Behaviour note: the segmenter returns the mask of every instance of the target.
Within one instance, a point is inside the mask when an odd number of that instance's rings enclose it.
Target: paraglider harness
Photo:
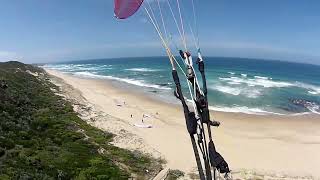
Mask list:
[[[187,129],[190,136],[199,174],[201,180],[208,180],[216,178],[216,170],[220,173],[225,173],[225,177],[228,177],[230,171],[227,163],[221,155],[217,152],[212,139],[211,130],[211,126],[219,127],[220,123],[216,121],[211,121],[209,113],[207,95],[207,87],[204,66],[205,66],[201,55],[199,43],[199,38],[196,38],[190,25],[191,31],[195,39],[195,43],[198,50],[198,56],[197,60],[198,68],[202,78],[202,86],[203,92],[201,89],[198,82],[197,76],[193,67],[192,56],[187,50],[187,45],[181,10],[179,0],[176,1],[181,27],[180,28],[174,14],[170,1],[167,1],[170,12],[176,25],[186,52],[181,50],[179,51],[181,58],[186,66],[187,70],[186,73],[181,67],[172,53],[169,44],[169,40],[159,0],[157,0],[158,3],[159,13],[164,31],[164,35],[161,31],[161,26],[158,22],[152,7],[148,1],[145,1],[147,5],[143,7],[147,16],[157,33],[166,51],[172,66],[172,74],[176,89],[174,94],[182,102]],[[125,0],[115,0],[115,16],[119,19],[125,19],[133,15],[140,7],[144,1],[145,0],[136,0],[135,2],[131,0],[123,1]],[[185,76],[190,93],[193,108],[193,112],[190,111],[182,92],[181,85],[176,68],[176,64]],[[194,25],[197,26],[195,8],[193,0],[192,1]],[[199,153],[199,149],[202,155],[203,163],[201,160]],[[203,130],[206,124],[207,133]],[[215,170],[213,176],[212,174],[211,169]],[[208,134],[209,140],[206,139],[206,134]]]
[[[211,130],[211,126],[218,127],[220,124],[220,122],[214,120],[210,120],[210,116],[208,106],[207,93],[207,89],[205,71],[205,65],[202,59],[201,54],[199,49],[198,52],[198,56],[197,60],[198,68],[202,78],[202,85],[203,93],[199,85],[194,81],[197,81],[196,76],[194,70],[192,66],[192,58],[190,53],[181,51],[180,49],[179,53],[181,57],[185,62],[187,66],[187,71],[186,75],[188,80],[193,86],[196,93],[195,94],[194,100],[196,108],[194,113],[190,111],[182,92],[181,86],[178,74],[176,70],[172,70],[172,75],[176,88],[174,94],[181,102],[183,107],[186,124],[188,132],[190,136],[194,152],[199,173],[200,179],[203,180],[215,179],[216,175],[215,176],[216,170],[212,176],[211,167],[219,171],[219,173],[225,173],[226,178],[230,172],[228,165],[224,158],[218,153],[213,142],[212,137]],[[207,126],[209,141],[207,145],[206,137],[206,133],[204,131],[204,124],[208,125]],[[202,163],[199,154],[199,149],[202,155],[205,171],[203,169]],[[195,137],[195,136],[197,136],[197,143]]]

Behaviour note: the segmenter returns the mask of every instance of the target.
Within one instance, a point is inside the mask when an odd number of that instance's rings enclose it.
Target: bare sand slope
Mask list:
[[[187,173],[194,172],[196,167],[191,145],[186,129],[183,114],[181,107],[157,101],[154,99],[132,91],[116,88],[105,80],[84,79],[62,73],[57,71],[47,70],[48,73],[62,79],[60,83],[64,83],[69,84],[73,92],[78,92],[84,100],[98,112],[102,112],[103,115],[113,117],[111,118],[101,118],[91,119],[90,123],[102,129],[110,131],[118,135],[115,141],[115,145],[133,150],[137,149],[166,159],[168,163],[168,167],[174,169],[179,169]],[[233,113],[211,112],[213,117],[221,122],[221,127],[213,129],[214,137],[217,148],[229,163],[231,169],[236,172],[242,169],[248,169],[263,173],[282,174],[292,176],[309,176],[320,177],[320,115],[282,116],[262,116]],[[136,123],[141,123],[142,114],[148,114],[150,118],[145,118],[144,123],[154,125],[151,129],[138,128],[133,125]],[[56,80],[55,84],[59,84]]]

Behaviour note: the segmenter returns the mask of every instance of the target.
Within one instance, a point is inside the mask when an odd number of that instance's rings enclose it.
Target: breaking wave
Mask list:
[[[307,89],[309,94],[315,95],[320,94],[320,87],[318,86],[313,85],[299,82],[297,82],[294,84],[298,87],[305,89]]]
[[[97,72],[90,72],[84,71],[86,72],[77,72],[73,73],[74,75],[82,77],[92,78],[101,79],[105,79],[105,76],[99,75],[98,76]]]
[[[242,88],[243,87],[234,87],[219,85],[214,85],[216,86],[212,86],[209,88],[226,94],[235,95],[233,96],[243,95],[249,98],[256,98],[263,94],[262,93],[261,90],[257,89],[254,89],[246,87]]]
[[[224,81],[229,84],[246,84],[249,86],[261,86],[266,88],[279,87],[277,88],[286,87],[294,86],[294,84],[288,82],[280,81],[275,81],[270,78],[258,76],[255,76],[255,78],[244,78],[236,77],[232,76],[234,77],[220,77],[218,78],[222,81]]]
[[[265,80],[270,79],[268,77],[264,77],[264,76],[254,76],[256,79],[265,79]],[[271,78],[270,78],[271,79]]]
[[[45,68],[62,71],[67,72],[87,71],[94,71],[105,70],[112,69],[111,65],[102,65],[84,64],[48,64],[50,65],[45,65],[41,67]]]
[[[145,72],[152,72],[161,71],[158,69],[144,68],[130,68],[128,69],[124,69],[128,71]]]
[[[71,69],[70,65],[58,64],[60,65],[54,65],[48,64],[50,65],[45,65],[41,66],[41,67],[50,69],[63,71],[67,71]]]
[[[316,114],[320,114],[320,106],[318,105],[314,105],[316,104],[308,106],[307,105],[307,109],[312,112]]]
[[[224,93],[233,95],[235,96],[240,95],[241,91],[239,88],[235,88],[227,86],[224,86],[218,85],[211,88],[212,89],[213,89]]]
[[[242,113],[246,114],[263,115],[272,115],[270,114],[277,115],[287,115],[285,114],[274,112],[268,111],[258,108],[252,108],[245,106],[239,106],[235,105],[231,107],[219,106],[209,106],[209,110],[217,111],[221,112],[225,112]],[[190,103],[193,101],[189,99],[185,99],[188,100],[186,101]]]
[[[293,114],[288,112],[288,115],[286,112],[285,114],[283,113],[274,112],[265,110],[261,108],[256,108],[244,106],[235,105],[231,107],[221,106],[209,106],[209,110],[217,111],[222,112],[240,113],[256,115],[271,115],[290,116],[295,116],[306,115],[312,113],[320,114],[320,108],[319,106],[308,109],[310,110],[309,112],[293,113]],[[193,102],[189,99],[186,100],[190,103]]]
[[[211,110],[223,112],[243,113],[247,114],[264,115],[268,115],[272,114],[277,115],[284,115],[286,114],[277,113],[268,111],[258,108],[251,108],[244,106],[237,106],[229,107],[213,106],[209,106],[210,111]]]
[[[232,76],[230,77],[219,77],[219,80],[226,83],[230,85],[238,85],[242,84],[246,85],[250,87],[259,86],[266,88],[277,88],[292,87],[296,87],[304,89],[306,89],[309,94],[315,95],[320,94],[320,87],[315,85],[308,84],[299,82],[294,82],[276,81],[269,77],[259,76],[254,76],[254,78],[247,78],[247,74],[241,74],[241,77]],[[235,94],[233,93],[228,93],[231,94]],[[224,89],[222,88],[222,90],[226,90]]]
[[[146,82],[142,80],[138,80],[126,78],[121,78],[112,76],[108,76],[100,75],[89,72],[75,72],[77,73],[72,73],[77,76],[89,78],[104,79],[116,80],[117,81],[123,82],[134,85],[142,87],[145,87],[158,89],[167,90],[171,89],[172,88],[162,86],[162,85],[151,84],[147,83]]]

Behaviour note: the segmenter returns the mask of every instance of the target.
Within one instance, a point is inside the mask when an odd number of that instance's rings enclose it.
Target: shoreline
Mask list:
[[[213,111],[242,113],[258,115],[298,115],[310,113],[319,114],[319,104],[320,100],[317,95],[320,86],[318,81],[313,82],[313,78],[304,79],[299,76],[292,78],[281,77],[276,74],[269,74],[265,72],[251,71],[240,70],[234,69],[234,72],[225,67],[218,71],[220,73],[208,69],[208,74],[210,81],[208,88],[209,97],[209,108]],[[146,66],[147,58],[137,61],[133,63],[124,58],[125,61],[112,61],[108,62],[102,61],[97,61],[98,65],[89,61],[62,64],[49,64],[41,67],[61,71],[81,78],[96,79],[102,79],[117,85],[121,89],[128,87],[131,90],[138,90],[154,97],[154,95],[159,96],[160,101],[166,101],[170,103],[179,104],[172,95],[172,91],[175,87],[171,80],[170,72],[165,72],[168,70],[163,64]],[[190,99],[186,84],[182,83],[183,90],[185,96]]]
[[[172,99],[164,99],[159,95],[153,96],[154,91],[143,91],[143,86],[133,85],[129,85],[124,82],[119,82],[116,80],[110,79],[106,79],[92,78],[83,76],[79,76],[71,74],[61,71],[57,70],[49,69],[42,67],[48,72],[53,72],[73,77],[77,79],[88,80],[94,81],[98,83],[102,83],[110,88],[114,89],[124,94],[128,94],[127,93],[139,96],[141,98],[145,98],[149,101],[151,101],[172,107],[178,108],[182,109],[180,101],[173,97],[173,89],[171,89],[172,93],[169,94],[172,95]],[[269,111],[262,111],[261,113],[257,112],[250,112],[232,111],[217,110],[215,109],[226,108],[228,107],[213,106],[209,105],[209,109],[212,114],[221,114],[226,115],[230,114],[244,116],[265,116],[279,118],[283,116],[285,121],[289,117],[294,117],[309,118],[320,117],[320,114],[315,113],[310,111],[306,112],[296,112],[286,111],[286,113],[275,112]],[[186,101],[190,101],[189,99]],[[293,118],[296,119],[298,118]]]
[[[320,172],[316,172],[319,165],[320,159],[319,150],[320,152],[320,133],[318,130],[320,126],[320,116],[313,114],[294,116],[260,115],[250,115],[241,113],[221,112],[211,111],[211,117],[221,122],[221,127],[213,129],[215,145],[228,162],[231,169],[236,171],[243,169],[262,171],[266,174],[281,173],[296,176],[309,176],[320,177]],[[70,92],[75,90],[88,102],[98,111],[118,119],[111,122],[107,122],[102,119],[91,123],[95,126],[105,130],[113,130],[117,136],[115,144],[132,150],[138,149],[156,156],[165,158],[168,162],[167,167],[174,169],[179,169],[187,173],[195,172],[195,163],[187,133],[181,107],[178,105],[166,103],[144,95],[138,92],[133,92],[115,87],[106,80],[99,80],[80,78],[70,75],[64,74],[60,72],[46,69],[48,73],[61,79],[60,83],[64,82],[70,85]],[[155,126],[150,129],[139,129],[133,126],[134,122],[139,122],[142,114],[147,114],[152,117],[145,121]],[[126,102],[121,106],[117,106],[120,102]],[[124,136],[123,134],[132,135],[132,137]],[[121,134],[122,128],[126,133]],[[129,118],[132,113],[134,118]]]

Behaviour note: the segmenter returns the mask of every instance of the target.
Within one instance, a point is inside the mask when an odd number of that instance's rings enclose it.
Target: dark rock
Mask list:
[[[309,107],[311,105],[315,105],[318,103],[314,101],[311,101],[303,99],[292,99],[290,100],[293,104],[305,107]]]
[[[304,99],[290,99],[290,100],[294,105],[302,107],[314,112],[315,111],[319,112],[320,103],[315,101],[312,101]]]

